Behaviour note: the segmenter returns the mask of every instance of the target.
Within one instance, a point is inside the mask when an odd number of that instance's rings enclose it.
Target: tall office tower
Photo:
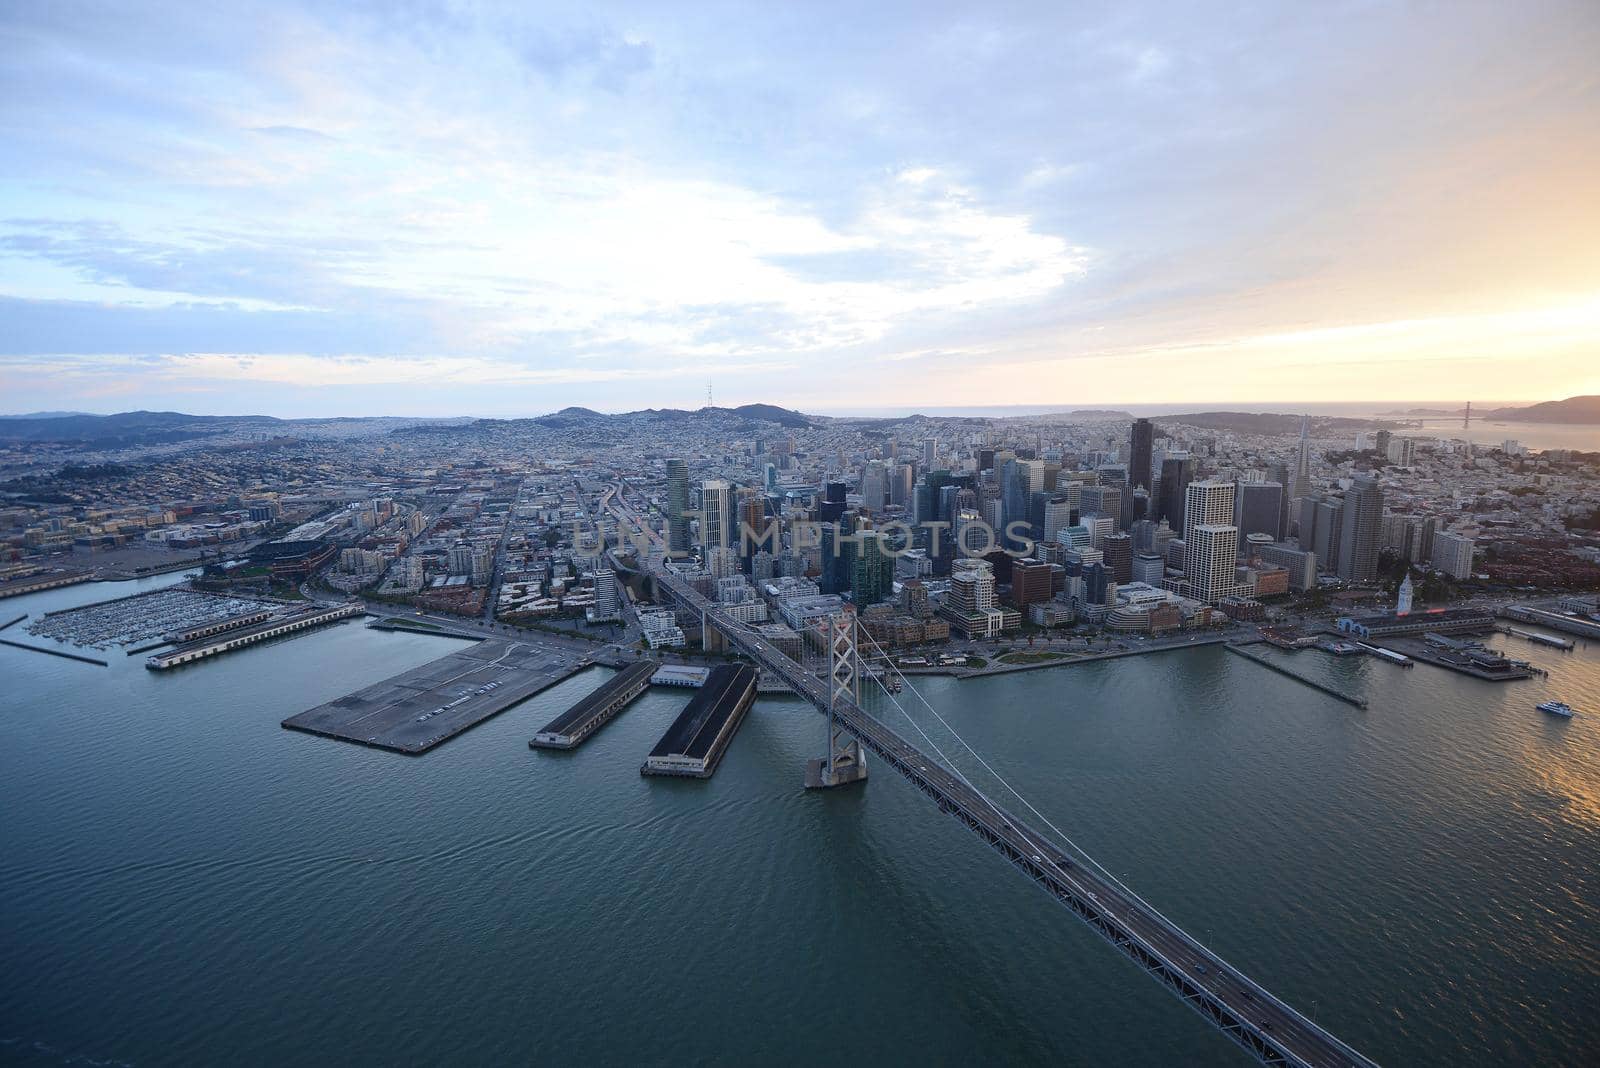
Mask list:
[[[1081,515],[1095,514],[1114,517],[1120,524],[1122,491],[1120,487],[1113,485],[1085,486],[1080,490],[1079,509]]]
[[[861,491],[864,507],[874,514],[880,513],[884,507],[887,484],[885,466],[880,461],[871,461],[865,465],[861,480]]]
[[[1183,530],[1185,522],[1184,509],[1187,489],[1194,477],[1195,469],[1193,459],[1186,455],[1170,454],[1163,462],[1159,490],[1158,519],[1164,519],[1176,530]]]
[[[1345,497],[1339,553],[1338,576],[1348,582],[1366,583],[1376,580],[1382,533],[1383,491],[1377,479],[1369,475],[1356,475]]]
[[[1049,497],[1044,506],[1041,535],[1044,540],[1054,540],[1058,531],[1074,523],[1076,508],[1066,495],[1057,493]]]
[[[1082,525],[1086,526],[1090,532],[1090,543],[1094,548],[1101,549],[1105,541],[1116,533],[1116,517],[1112,515],[1092,513],[1086,513],[1081,521]]]
[[[995,466],[996,451],[991,448],[986,448],[978,450],[978,455],[977,464],[979,472],[993,470]]]
[[[666,501],[668,525],[668,547],[670,552],[677,555],[686,554],[690,548],[689,520],[686,513],[689,509],[689,492],[687,466],[683,459],[674,458],[666,460]]]
[[[914,484],[914,468],[910,463],[897,464],[891,471],[890,484],[890,505],[906,508],[912,505],[912,488]]]
[[[1289,465],[1280,461],[1272,463],[1268,469],[1268,481],[1278,483],[1282,488],[1280,495],[1279,540],[1286,538],[1291,535],[1291,485]]]
[[[1093,534],[1087,525],[1079,524],[1070,526],[1061,528],[1055,533],[1055,540],[1063,546],[1078,548],[1092,548]]]
[[[1165,564],[1161,555],[1151,552],[1141,552],[1134,555],[1130,568],[1133,581],[1142,582],[1159,587],[1165,576]]]
[[[925,470],[930,471],[934,469],[937,461],[938,445],[936,438],[925,438],[922,442],[922,462]]]
[[[777,521],[768,517],[766,513],[766,499],[758,493],[748,490],[741,490],[738,502],[738,527],[735,537],[745,570],[749,571],[756,553],[764,549],[775,554],[780,547],[777,535]]]
[[[1235,487],[1232,482],[1208,480],[1188,484],[1185,492],[1183,536],[1186,542],[1190,540],[1190,532],[1199,525],[1232,526],[1234,515]]]
[[[1374,436],[1374,449],[1381,455],[1387,455],[1391,443],[1393,439],[1393,435],[1391,431],[1384,429],[1379,429]]]
[[[1133,549],[1135,554],[1154,551],[1156,523],[1149,519],[1143,519],[1134,524],[1130,532],[1133,539]]]
[[[1125,533],[1116,533],[1107,536],[1103,539],[1100,547],[1104,555],[1104,560],[1113,580],[1121,585],[1132,581],[1132,564],[1133,556],[1131,536]]]
[[[993,528],[978,511],[970,509],[958,509],[950,535],[956,556],[982,556],[987,552],[992,540],[996,536]]]
[[[1238,529],[1229,523],[1195,523],[1186,529],[1184,569],[1190,596],[1213,605],[1233,591],[1237,583]],[[1191,489],[1204,483],[1196,483]]]
[[[827,482],[824,486],[821,499],[816,506],[816,520],[821,523],[837,523],[843,516],[846,506],[846,485],[841,482]]]
[[[1151,495],[1147,489],[1140,487],[1133,490],[1125,499],[1124,513],[1126,518],[1126,527],[1131,530],[1133,526],[1139,522],[1147,520],[1151,515]]]
[[[1148,490],[1151,486],[1152,468],[1153,427],[1147,418],[1135,419],[1131,427],[1128,475],[1128,481],[1131,486],[1144,488]]]
[[[817,581],[819,592],[825,594],[839,594],[849,585],[844,573],[844,547],[841,540],[844,535],[839,521],[825,521],[820,527],[819,563],[821,571]]]
[[[1336,573],[1338,569],[1341,543],[1344,503],[1342,499],[1325,497],[1316,499],[1312,522],[1312,539],[1309,546],[1302,536],[1301,549],[1309,548],[1316,556],[1319,565],[1325,573]]]
[[[725,548],[729,545],[728,530],[733,514],[732,486],[723,480],[704,480],[701,486],[701,514],[700,545],[708,552],[714,548]]]
[[[1055,491],[1055,497],[1066,499],[1071,509],[1076,512],[1081,510],[1081,494],[1084,483],[1078,479],[1067,477],[1063,474],[1058,480]]]
[[[1027,472],[1023,467],[1024,461],[1012,459],[1004,462],[1000,469],[1000,486],[1005,526],[1015,522],[1028,523],[1029,490]]]
[[[946,470],[927,471],[914,490],[914,498],[916,510],[915,519],[919,525],[937,521],[941,518],[939,512],[942,499],[942,490],[953,482],[950,472]]]
[[[765,491],[770,494],[776,493],[777,489],[777,470],[775,465],[769,462],[764,465],[763,472],[763,483]]]
[[[886,535],[880,532],[866,531],[859,534],[850,586],[853,601],[859,607],[878,603],[892,596],[895,563]]]
[[[1237,483],[1234,524],[1240,528],[1241,547],[1251,533],[1264,533],[1270,535],[1273,541],[1281,540],[1285,535],[1281,527],[1284,497],[1282,484],[1277,482]]]
[[[1309,416],[1303,416],[1294,477],[1290,490],[1290,496],[1295,499],[1301,499],[1311,494],[1312,488],[1310,469]]]
[[[1097,481],[1103,487],[1114,487],[1119,490],[1118,503],[1116,514],[1121,528],[1125,529],[1131,522],[1131,503],[1130,478],[1126,464],[1101,464],[1097,471]]]
[[[1047,601],[1052,597],[1052,575],[1054,568],[1049,564],[1030,558],[1012,562],[1010,601],[1015,607],[1021,609],[1032,603]]]
[[[1475,543],[1472,538],[1452,532],[1438,531],[1433,538],[1431,559],[1432,566],[1453,578],[1460,580],[1471,578]]]

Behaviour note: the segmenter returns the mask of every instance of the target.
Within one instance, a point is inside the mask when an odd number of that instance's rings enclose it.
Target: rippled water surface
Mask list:
[[[712,782],[642,780],[637,767],[688,695],[653,690],[574,754],[529,751],[527,737],[603,676],[596,669],[414,759],[282,730],[283,717],[448,652],[448,638],[371,632],[351,623],[158,675],[113,650],[108,669],[0,646],[0,1060],[29,1064],[618,1062],[796,1063],[846,1057],[891,1063],[1241,1064],[1234,1048],[881,765],[863,789],[817,795],[801,790],[802,763],[822,745],[822,719],[792,699],[759,702]],[[1494,643],[1551,669],[1549,679],[1492,685],[1427,667],[1273,652],[1290,667],[1369,697],[1362,712],[1215,647],[964,682],[924,680],[921,691],[998,771],[1108,867],[1206,943],[1383,1064],[1594,1064],[1600,1025],[1600,647],[1563,653],[1500,637]],[[0,619],[126,593],[128,586],[88,585],[0,602]],[[1593,711],[1564,723],[1532,709],[1549,695]],[[922,725],[949,752],[955,744],[930,717]]]

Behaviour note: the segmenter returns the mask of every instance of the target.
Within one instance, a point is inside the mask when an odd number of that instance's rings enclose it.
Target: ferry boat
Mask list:
[[[1566,718],[1574,716],[1574,709],[1562,702],[1551,700],[1542,703],[1536,706],[1538,710]]]

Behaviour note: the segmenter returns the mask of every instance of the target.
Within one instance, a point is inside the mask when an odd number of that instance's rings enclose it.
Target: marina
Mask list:
[[[739,664],[714,667],[707,679],[652,750],[641,768],[642,775],[709,778],[715,771],[728,745],[736,733],[756,695],[757,671],[752,665]]]
[[[47,613],[28,626],[28,633],[78,647],[101,650],[144,643],[160,637],[163,643],[187,642],[251,623],[304,612],[304,604],[295,605],[269,599],[209,593],[174,587],[129,595]]]
[[[587,658],[577,658],[568,651],[530,642],[487,639],[281,721],[284,728],[412,755],[421,754],[590,666]]]
[[[654,662],[646,661],[630,665],[586,695],[560,716],[545,726],[529,743],[531,748],[573,749],[590,735],[611,720],[649,687],[651,678],[657,670]]]

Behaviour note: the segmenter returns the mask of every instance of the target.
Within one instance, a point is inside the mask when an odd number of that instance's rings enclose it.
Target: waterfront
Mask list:
[[[839,1051],[885,1062],[1243,1063],[1240,1055],[898,778],[878,767],[863,790],[816,795],[800,790],[802,766],[822,745],[821,719],[793,699],[759,701],[711,782],[641,780],[637,765],[691,694],[652,690],[573,753],[533,752],[527,739],[603,676],[592,672],[543,693],[418,759],[283,731],[280,719],[448,652],[453,640],[342,625],[161,675],[119,661],[106,668],[0,648],[5,919],[0,1058],[47,1065],[76,1057],[123,1062],[427,1063],[520,1060],[799,1062]],[[1552,677],[1501,685],[1369,659],[1269,652],[1298,671],[1370,700],[1363,712],[1215,648],[969,680],[925,678],[915,683],[993,764],[1101,862],[1210,946],[1380,1063],[1580,1063],[1600,1042],[1600,1023],[1583,1010],[1600,987],[1600,648],[1567,653],[1496,638]],[[71,587],[10,602],[31,614],[155,584]],[[1591,712],[1565,723],[1532,710],[1549,695]]]

